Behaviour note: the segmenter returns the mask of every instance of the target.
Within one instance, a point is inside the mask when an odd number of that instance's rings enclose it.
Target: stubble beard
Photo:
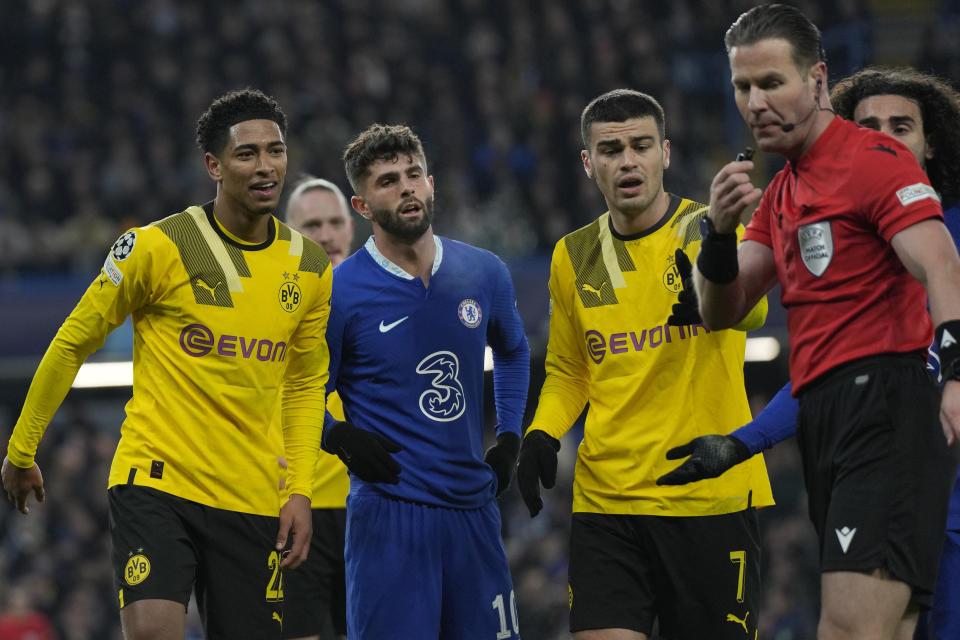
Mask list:
[[[434,198],[431,196],[424,201],[417,200],[421,206],[423,213],[418,219],[410,221],[404,220],[398,211],[407,203],[403,203],[395,210],[371,208],[372,220],[378,224],[382,229],[402,242],[412,243],[422,237],[427,230],[431,226],[434,215]]]

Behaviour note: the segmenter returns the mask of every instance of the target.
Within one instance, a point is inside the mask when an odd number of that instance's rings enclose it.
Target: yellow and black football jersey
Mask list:
[[[280,504],[278,454],[288,459],[288,491],[310,496],[324,410],[324,388],[329,369],[325,336],[332,279],[328,257],[319,246],[271,217],[268,240],[255,246],[233,237],[214,219],[212,202],[126,232],[112,247],[101,271],[62,326],[40,364],[7,450],[13,464],[29,467],[44,429],[66,394],[80,365],[129,314],[134,318],[133,389],[107,486],[129,483],[147,486],[212,507],[260,515],[277,515]],[[279,401],[282,430],[269,428]]]
[[[680,516],[715,515],[773,503],[763,458],[757,455],[718,478],[679,486],[657,486],[655,480],[679,464],[664,457],[667,450],[702,434],[728,433],[751,419],[743,381],[745,333],[737,330],[709,331],[702,326],[672,327],[665,324],[682,285],[674,261],[675,249],[682,248],[693,261],[700,247],[699,221],[707,206],[673,196],[667,212],[657,225],[643,233],[619,238],[610,224],[609,213],[558,241],[552,257],[550,281],[551,315],[545,380],[531,429],[540,429],[557,438],[564,434],[589,402],[584,434],[575,469],[573,511],[578,512]],[[765,298],[740,325],[743,329],[760,327],[766,316]]]

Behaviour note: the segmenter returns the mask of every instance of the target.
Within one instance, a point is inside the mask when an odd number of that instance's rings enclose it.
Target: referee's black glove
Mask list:
[[[517,434],[510,432],[503,432],[497,436],[497,443],[487,450],[484,457],[485,462],[492,467],[497,477],[497,485],[496,496],[498,497],[508,489],[514,467],[516,463],[521,440]]]
[[[688,257],[679,247],[675,252],[675,265],[681,279],[681,288],[676,303],[672,305],[672,312],[667,320],[667,324],[673,326],[683,326],[703,323],[699,312],[698,300],[693,281],[692,272],[692,265]]]
[[[402,447],[388,439],[369,431],[357,427],[347,422],[337,422],[324,429],[323,449],[338,456],[352,473],[366,482],[394,484],[398,484],[401,467],[390,454],[401,451]]]
[[[707,435],[698,437],[683,445],[670,449],[666,454],[667,460],[674,460],[687,456],[691,457],[677,468],[657,479],[657,485],[680,485],[704,479],[718,477],[729,469],[752,456],[746,445],[736,437],[720,435]]]
[[[560,441],[541,430],[534,430],[527,433],[522,442],[519,454],[517,469],[518,486],[522,497],[532,517],[536,516],[544,506],[540,494],[540,483],[548,490],[555,485],[557,469],[557,453],[560,448]]]

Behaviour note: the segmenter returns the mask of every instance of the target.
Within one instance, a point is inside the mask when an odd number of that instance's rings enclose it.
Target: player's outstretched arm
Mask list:
[[[280,565],[281,569],[295,569],[307,559],[312,535],[312,522],[311,503],[309,498],[300,494],[292,494],[280,510],[279,519],[279,528],[276,543],[276,550],[280,552],[282,557]]]
[[[753,420],[728,435],[711,435],[699,437],[683,445],[670,449],[666,455],[667,459],[677,459],[690,455],[689,459],[674,470],[658,478],[657,484],[662,485],[684,484],[708,478],[717,477],[732,467],[790,437],[796,433],[798,403],[792,395],[792,385],[788,382]]]
[[[686,444],[668,450],[665,457],[670,461],[690,456],[682,465],[657,479],[657,485],[681,485],[700,480],[717,477],[739,463],[751,457],[751,453],[743,442],[733,436],[717,435],[698,436]]]
[[[540,494],[540,485],[547,489],[553,488],[556,482],[557,466],[557,454],[560,449],[560,441],[538,428],[527,433],[523,440],[519,453],[517,471],[518,486],[522,497],[530,513],[531,517],[535,517],[544,506]]]
[[[43,502],[45,498],[42,474],[37,464],[33,463],[31,467],[26,469],[15,466],[9,459],[5,457],[0,472],[3,487],[9,499],[21,513],[26,514],[30,512],[26,502],[31,491],[38,502]]]
[[[492,467],[497,477],[497,485],[496,496],[498,497],[506,491],[509,486],[514,467],[517,462],[520,440],[519,436],[512,432],[506,431],[497,435],[497,443],[488,449],[483,460]]]
[[[399,444],[372,432],[357,427],[348,422],[333,422],[323,428],[322,449],[338,456],[352,473],[366,482],[394,484],[399,484],[400,465],[390,454],[403,450]]]

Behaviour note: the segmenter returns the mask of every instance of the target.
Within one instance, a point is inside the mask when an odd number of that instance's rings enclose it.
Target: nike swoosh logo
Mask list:
[[[398,325],[406,320],[410,316],[405,316],[389,324],[385,324],[382,320],[379,326],[379,330],[381,333],[385,333],[389,331]]]

